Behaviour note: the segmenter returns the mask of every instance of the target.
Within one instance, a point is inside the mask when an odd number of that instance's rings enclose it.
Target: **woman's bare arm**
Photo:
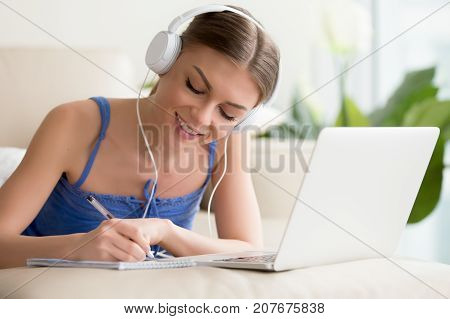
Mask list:
[[[60,236],[52,236],[38,237],[22,236],[15,234],[2,234],[0,237],[0,248],[2,252],[2,256],[0,258],[0,268],[7,268],[24,266],[27,258],[44,258],[78,259],[75,256],[78,249],[81,245],[79,243],[81,238],[81,234],[75,234]]]
[[[167,220],[170,225],[165,232],[166,236],[160,243],[161,246],[175,256],[187,256],[207,254],[220,253],[234,252],[254,250],[259,250],[260,246],[255,246],[248,242],[237,239],[230,239],[210,238],[207,236],[202,235],[190,230],[180,227]]]
[[[32,222],[44,204],[61,175],[70,163],[70,159],[75,152],[76,144],[72,135],[76,131],[77,117],[76,109],[69,103],[55,108],[48,113],[35,134],[20,165],[0,189],[0,252],[0,268],[24,265],[26,258],[42,256],[53,257],[62,257],[70,251],[77,235],[66,236],[36,237],[21,236],[22,231]]]

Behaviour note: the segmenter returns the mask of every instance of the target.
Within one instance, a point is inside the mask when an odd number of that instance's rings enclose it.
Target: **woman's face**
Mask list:
[[[161,76],[156,93],[149,98],[163,108],[161,117],[164,125],[173,126],[176,137],[185,142],[204,144],[225,137],[238,122],[242,120],[258,101],[259,95],[259,89],[248,71],[232,63],[229,58],[210,48],[202,45],[197,45],[184,49],[168,73]]]

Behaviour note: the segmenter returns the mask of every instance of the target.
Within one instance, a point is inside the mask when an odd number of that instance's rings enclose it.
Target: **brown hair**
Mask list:
[[[212,12],[199,15],[194,18],[187,28],[181,35],[183,49],[192,45],[201,44],[207,46],[229,57],[234,64],[243,66],[249,71],[260,91],[259,103],[268,99],[273,93],[279,70],[279,60],[280,58],[279,49],[266,32],[257,27],[254,23],[243,17],[235,13],[228,11],[222,12]],[[245,9],[235,6],[229,6],[241,11],[253,18],[253,16]],[[150,93],[152,94],[157,90],[157,82]]]

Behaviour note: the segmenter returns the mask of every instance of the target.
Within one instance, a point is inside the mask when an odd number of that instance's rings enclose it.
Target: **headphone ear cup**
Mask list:
[[[182,44],[181,39],[178,34],[165,31],[161,31],[154,37],[149,46],[147,50],[145,61],[148,67],[156,74],[161,75],[168,72],[173,64],[174,64],[181,50]]]

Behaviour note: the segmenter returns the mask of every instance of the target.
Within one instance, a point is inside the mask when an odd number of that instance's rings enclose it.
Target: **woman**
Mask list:
[[[149,252],[149,244],[157,251],[164,249],[174,256],[182,256],[262,248],[262,233],[258,207],[249,173],[242,170],[242,134],[231,132],[233,127],[247,116],[252,108],[272,95],[278,74],[279,56],[277,47],[265,33],[249,20],[233,12],[225,11],[197,15],[182,35],[182,51],[168,73],[163,74],[147,99],[141,100],[139,114],[145,124],[144,133],[154,156],[155,167],[146,153],[144,139],[139,133],[135,99],[108,99],[100,97],[63,104],[50,111],[33,137],[23,161],[0,190],[0,267],[23,266],[27,258],[40,257],[82,260],[142,261]],[[202,196],[209,181],[216,184],[224,169],[223,155],[227,136],[228,169],[214,197],[213,206],[219,238],[215,239],[200,235],[190,230]],[[93,196],[117,218],[107,220],[85,200],[89,195]],[[151,193],[156,171],[158,178],[153,198]],[[146,218],[141,218],[145,213],[146,202],[151,204]],[[233,7],[248,14],[244,9]]]

